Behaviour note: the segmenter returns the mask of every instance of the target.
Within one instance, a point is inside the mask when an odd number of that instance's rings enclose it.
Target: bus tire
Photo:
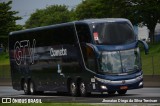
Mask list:
[[[113,95],[117,92],[115,91],[108,91],[109,96],[110,95]]]
[[[118,93],[118,94],[122,95],[126,94],[127,90],[121,90],[117,91]]]
[[[80,96],[84,97],[87,96],[87,92],[86,85],[82,80],[79,85]]]
[[[23,86],[23,88],[25,95],[29,95],[30,94],[29,85],[27,81],[24,81]]]
[[[73,81],[71,81],[70,84],[70,94],[73,96],[78,96],[77,84]]]
[[[34,82],[31,80],[30,79],[29,86],[30,94],[33,95],[37,93],[37,91],[36,91]]]

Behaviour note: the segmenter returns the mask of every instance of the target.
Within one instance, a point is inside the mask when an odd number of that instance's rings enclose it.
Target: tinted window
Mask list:
[[[10,38],[10,46],[15,44],[16,41],[29,40],[31,41],[31,44],[34,38],[36,41],[36,47],[48,46],[64,44],[71,44],[71,45],[75,43],[75,30],[73,25],[71,24],[67,24],[69,25],[65,25],[53,26],[45,28],[45,27],[40,29],[40,28],[28,30],[29,31],[25,31],[21,33],[11,35]]]
[[[73,25],[67,25],[63,26],[57,26],[46,29],[40,30],[41,31],[37,31],[34,33],[31,34],[36,38],[37,44],[37,46],[48,46],[55,45],[70,44],[74,44],[75,42],[75,33]]]
[[[93,31],[93,35],[94,39],[97,44],[104,44],[113,45],[126,44],[134,42],[136,38],[133,30],[132,26],[126,22],[109,22],[105,23],[100,23],[94,24],[92,25]]]
[[[91,36],[89,26],[84,24],[80,24],[76,25],[76,28],[78,36],[80,42],[90,43],[91,41]]]
[[[58,27],[54,29],[53,28],[52,35],[53,36],[52,39],[55,44],[74,44],[75,42],[75,34],[74,27],[72,26],[66,26],[62,27]]]

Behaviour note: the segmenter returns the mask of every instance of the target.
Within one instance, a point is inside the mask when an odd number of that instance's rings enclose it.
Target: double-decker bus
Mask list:
[[[143,41],[139,41],[137,36],[134,32],[133,26],[129,20],[120,18],[108,18],[104,19],[89,19],[65,23],[41,27],[24,30],[21,31],[11,32],[9,36],[9,51],[11,71],[12,83],[14,89],[19,90],[24,90],[24,94],[32,94],[41,93],[46,91],[69,92],[73,96],[85,96],[92,92],[108,92],[108,94],[114,94],[116,91],[120,94],[124,94],[128,91],[126,90],[142,88],[143,86],[143,74],[140,55],[140,51],[138,46],[140,42],[144,45],[145,53],[148,54],[148,45]]]

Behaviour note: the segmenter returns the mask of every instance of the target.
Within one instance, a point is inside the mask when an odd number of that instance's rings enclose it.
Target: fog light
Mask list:
[[[142,86],[143,84],[143,82],[141,82],[140,81],[139,86]]]
[[[101,89],[103,89],[107,90],[107,87],[103,85],[101,85]]]

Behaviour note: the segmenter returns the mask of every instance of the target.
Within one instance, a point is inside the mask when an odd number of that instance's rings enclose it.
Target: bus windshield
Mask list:
[[[111,74],[115,74],[128,73],[137,71],[141,69],[141,64],[140,59],[139,50],[138,48],[136,49],[127,50],[121,51],[116,51],[110,52],[104,51],[101,53],[100,60],[100,68],[101,72]]]
[[[94,39],[96,43],[96,44],[103,45],[113,45],[126,44],[133,43],[136,39],[133,28],[128,22],[108,22],[104,23],[94,23],[92,24],[93,34]]]

